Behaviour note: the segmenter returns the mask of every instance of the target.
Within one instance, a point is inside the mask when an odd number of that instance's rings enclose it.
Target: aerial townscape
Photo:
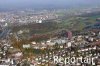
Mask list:
[[[90,2],[95,5],[91,5],[91,6],[84,4],[80,6],[80,5],[76,5],[76,7],[72,6],[65,8],[67,6],[57,6],[60,4],[56,4],[50,7],[48,6],[42,6],[44,5],[34,8],[29,8],[24,5],[26,7],[20,8],[10,6],[6,8],[4,8],[2,4],[3,2],[3,0],[0,6],[0,66],[100,66],[100,5],[96,5],[98,4],[100,4],[100,1],[95,0],[98,2]],[[18,7],[22,7],[21,3]],[[22,0],[26,2],[28,1],[26,0]],[[43,5],[44,3],[40,0]],[[80,4],[83,3],[79,1]],[[10,2],[9,0],[8,4]],[[87,2],[86,0],[84,1]],[[62,4],[63,5],[66,3]]]

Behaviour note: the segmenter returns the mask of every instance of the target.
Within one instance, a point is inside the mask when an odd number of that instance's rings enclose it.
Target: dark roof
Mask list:
[[[95,24],[87,26],[83,29],[87,30],[100,30],[100,22],[96,22]]]

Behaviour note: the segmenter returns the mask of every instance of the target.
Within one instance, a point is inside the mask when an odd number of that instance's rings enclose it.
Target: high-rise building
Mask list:
[[[71,31],[67,31],[67,35],[68,39],[71,39],[72,37],[72,32]]]

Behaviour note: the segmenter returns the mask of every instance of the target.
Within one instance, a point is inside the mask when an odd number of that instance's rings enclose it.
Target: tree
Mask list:
[[[60,49],[59,48],[59,47],[58,43],[55,43],[54,48],[56,50]]]

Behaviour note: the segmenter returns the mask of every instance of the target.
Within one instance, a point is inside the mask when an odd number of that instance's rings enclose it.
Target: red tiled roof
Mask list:
[[[100,40],[92,43],[93,46],[96,45],[100,46]]]

